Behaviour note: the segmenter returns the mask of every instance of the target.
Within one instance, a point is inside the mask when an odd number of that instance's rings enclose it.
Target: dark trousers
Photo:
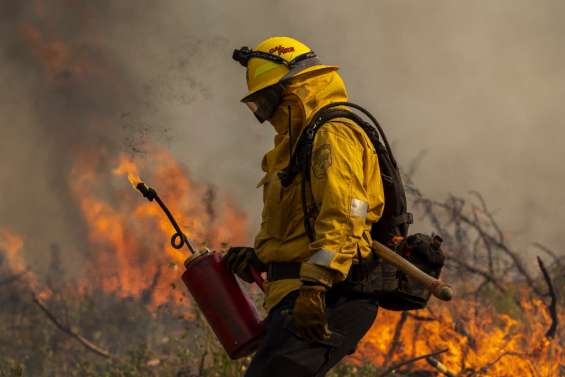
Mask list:
[[[266,319],[266,336],[254,357],[244,377],[322,377],[345,356],[354,352],[357,345],[360,340],[370,328],[377,314],[378,305],[375,299],[357,295],[344,294],[331,289],[326,296],[327,314],[328,323],[333,335],[329,341],[319,342],[310,342],[298,336],[292,325],[292,308],[298,292],[290,293],[280,304],[273,308]]]

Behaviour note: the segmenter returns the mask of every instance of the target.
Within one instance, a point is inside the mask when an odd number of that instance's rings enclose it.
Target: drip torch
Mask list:
[[[230,358],[235,359],[249,355],[255,351],[264,333],[263,325],[256,307],[246,291],[241,286],[234,276],[225,266],[219,253],[208,250],[197,251],[192,242],[182,231],[172,214],[153,188],[149,187],[137,177],[131,174],[127,176],[133,187],[139,191],[147,200],[156,202],[164,212],[175,230],[171,238],[171,245],[176,249],[180,249],[186,245],[190,254],[184,264],[186,269],[182,276],[182,279]],[[262,277],[254,271],[254,278],[257,284],[262,288]]]

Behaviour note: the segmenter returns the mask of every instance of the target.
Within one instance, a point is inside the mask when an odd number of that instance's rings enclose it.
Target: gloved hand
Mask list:
[[[293,308],[293,316],[294,324],[298,333],[305,338],[312,341],[319,340],[327,340],[332,336],[326,321],[326,315],[325,294],[327,290],[326,286],[321,284],[310,282],[303,282]]]
[[[250,270],[250,266],[259,272],[264,271],[264,265],[258,258],[253,247],[231,247],[223,258],[224,262],[230,271],[231,271],[243,280],[247,282],[252,283],[254,280]]]

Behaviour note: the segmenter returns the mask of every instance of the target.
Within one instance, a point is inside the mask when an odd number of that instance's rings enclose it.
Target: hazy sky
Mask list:
[[[0,143],[0,225],[34,237],[35,246],[78,241],[81,230],[74,227],[77,214],[67,200],[66,178],[77,150],[84,146],[103,146],[114,152],[128,151],[145,137],[168,148],[201,180],[215,184],[219,190],[232,196],[249,214],[254,234],[260,209],[260,193],[255,187],[260,175],[260,158],[271,146],[274,132],[268,124],[259,125],[239,100],[245,92],[244,69],[230,59],[233,48],[254,44],[271,35],[291,35],[310,45],[325,63],[340,65],[352,101],[368,107],[381,122],[401,164],[407,166],[422,150],[426,152],[415,177],[416,184],[429,196],[440,199],[451,193],[464,195],[471,190],[481,191],[505,230],[519,242],[541,241],[559,251],[565,239],[560,225],[565,222],[565,168],[564,128],[565,106],[565,2],[558,0],[487,0],[465,1],[444,0],[330,1],[188,1],[184,0],[100,2],[57,0],[19,2],[0,0],[0,111],[2,115]],[[72,46],[69,60],[112,71],[112,79],[76,83],[54,68],[50,79],[31,46],[41,40],[60,40]],[[150,156],[138,154],[140,160]]]

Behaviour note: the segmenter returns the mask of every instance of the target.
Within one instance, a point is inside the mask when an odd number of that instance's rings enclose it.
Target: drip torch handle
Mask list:
[[[166,215],[176,232],[172,235],[171,240],[171,244],[175,249],[179,249],[186,245],[190,252],[193,256],[196,252],[190,241],[182,231],[179,226],[172,214],[168,208],[160,198],[157,193],[154,189],[149,187],[145,183],[141,182],[136,185],[136,187],[142,194],[146,198],[150,201],[155,200],[161,208]]]
[[[250,266],[250,271],[254,281],[259,287],[262,291],[264,291],[264,287],[263,286],[264,280],[261,275],[255,268],[251,267]]]
[[[182,231],[171,213],[167,207],[159,197],[160,196],[156,196],[155,199],[166,215],[173,226],[176,232],[171,238],[171,244],[174,248],[179,249],[183,247],[186,244],[187,247],[192,254],[195,254],[195,251],[191,243],[187,237]]]

